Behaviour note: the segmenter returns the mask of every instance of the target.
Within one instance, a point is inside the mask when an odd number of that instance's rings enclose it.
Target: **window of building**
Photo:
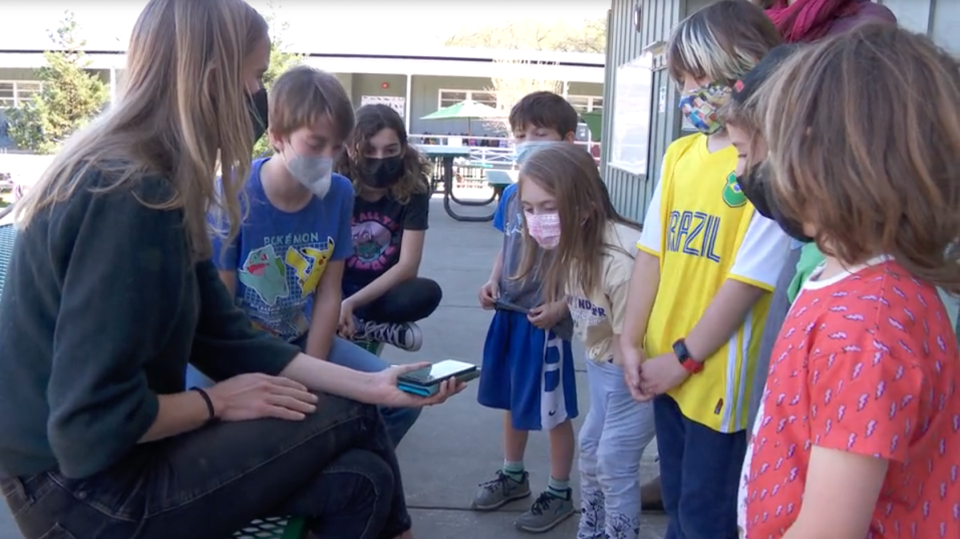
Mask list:
[[[602,110],[603,102],[603,98],[598,96],[568,95],[567,98],[571,105],[580,112],[590,112]]]
[[[0,81],[0,108],[13,108],[21,106],[35,95],[40,92],[42,83],[38,81]]]
[[[439,108],[443,108],[451,106],[466,100],[471,100],[493,107],[497,107],[497,97],[495,93],[481,90],[451,90],[441,89],[439,92]]]
[[[0,81],[0,107],[5,108],[11,108],[15,106],[15,97],[16,93],[14,89],[14,83],[7,81]]]
[[[498,104],[498,100],[496,94],[491,92],[471,92],[471,99],[477,102],[491,107],[496,108]]]

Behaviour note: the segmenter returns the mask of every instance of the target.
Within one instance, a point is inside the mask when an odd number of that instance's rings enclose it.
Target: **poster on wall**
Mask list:
[[[646,174],[651,122],[653,69],[653,54],[645,53],[640,56],[618,67],[616,71],[616,79],[614,89],[614,106],[615,114],[613,120],[611,155],[609,165],[636,175]]]
[[[402,118],[405,116],[405,97],[399,96],[380,96],[362,95],[360,106],[364,106],[370,104],[382,104],[387,105],[394,109]]]

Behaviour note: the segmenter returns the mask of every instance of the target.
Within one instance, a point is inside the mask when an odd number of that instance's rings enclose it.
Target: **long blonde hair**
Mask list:
[[[172,197],[158,204],[142,203],[157,210],[182,210],[188,242],[194,259],[208,258],[212,252],[206,216],[208,210],[217,210],[229,218],[228,237],[236,237],[242,217],[240,194],[249,171],[253,134],[243,81],[243,61],[262,40],[269,39],[267,25],[262,16],[242,0],[149,0],[134,27],[128,51],[124,88],[111,108],[86,128],[70,138],[40,179],[17,206],[17,222],[24,229],[44,211],[70,198],[88,172],[102,173],[111,180],[105,190],[128,188],[145,175],[160,175],[169,181]],[[219,193],[214,182],[218,172],[223,175],[222,188]]]

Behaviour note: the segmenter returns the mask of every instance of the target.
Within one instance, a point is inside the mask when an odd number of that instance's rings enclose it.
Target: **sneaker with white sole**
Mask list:
[[[501,470],[497,470],[494,478],[481,484],[471,504],[471,508],[477,511],[493,511],[513,501],[525,498],[531,495],[529,484],[529,474],[524,471],[519,480],[515,479]]]
[[[382,342],[409,352],[416,352],[422,347],[422,332],[418,325],[412,322],[399,324],[385,323],[370,321],[356,320],[357,331],[352,339],[356,341],[367,341]]]

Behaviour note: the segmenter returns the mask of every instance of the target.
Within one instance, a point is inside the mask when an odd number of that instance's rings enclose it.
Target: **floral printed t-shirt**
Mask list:
[[[893,261],[882,260],[833,278],[807,281],[788,315],[773,352],[765,394],[745,463],[740,495],[740,529],[747,539],[781,538],[798,517],[812,446],[856,453],[891,461],[866,538],[960,538],[960,395],[956,389],[960,373],[960,355],[951,325],[935,287],[917,279]]]

